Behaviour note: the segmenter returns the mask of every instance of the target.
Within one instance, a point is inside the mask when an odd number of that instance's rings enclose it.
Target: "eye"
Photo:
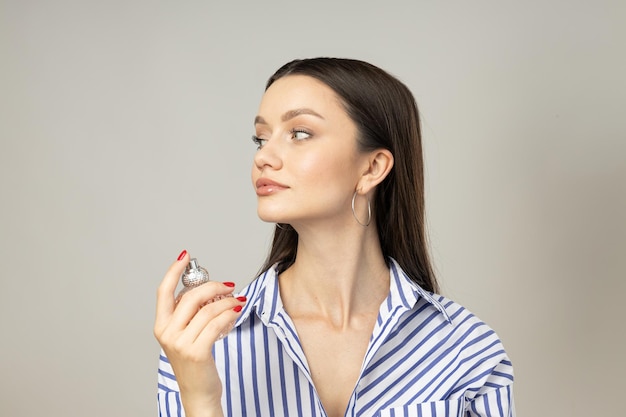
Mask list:
[[[301,129],[294,129],[290,132],[291,134],[291,138],[296,141],[308,139],[313,135],[309,132]]]
[[[252,136],[252,140],[257,146],[257,150],[261,149],[264,145],[267,140],[265,139],[263,139],[255,135]]]

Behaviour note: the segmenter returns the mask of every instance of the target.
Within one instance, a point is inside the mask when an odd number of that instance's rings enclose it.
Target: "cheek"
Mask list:
[[[355,175],[356,169],[351,161],[346,159],[345,155],[341,155],[337,152],[315,152],[308,153],[300,158],[298,165],[294,167],[297,171],[300,178],[308,183],[328,188],[334,186],[353,188],[356,183]]]

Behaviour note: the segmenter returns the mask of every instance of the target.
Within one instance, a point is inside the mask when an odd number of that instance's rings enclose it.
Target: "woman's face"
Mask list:
[[[252,171],[252,181],[258,197],[258,215],[263,221],[292,224],[296,229],[299,225],[326,224],[338,226],[349,221],[354,223],[350,206],[352,197],[361,174],[367,170],[368,165],[367,154],[358,151],[356,137],[358,130],[343,108],[336,94],[323,83],[311,77],[300,75],[291,75],[279,79],[272,84],[263,96],[255,122],[256,136],[259,148],[255,156]]]

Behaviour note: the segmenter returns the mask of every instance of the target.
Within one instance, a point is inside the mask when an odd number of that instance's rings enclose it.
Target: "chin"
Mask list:
[[[257,210],[257,214],[260,220],[264,222],[271,223],[284,223],[288,222],[285,218],[285,216],[272,211],[266,210]]]

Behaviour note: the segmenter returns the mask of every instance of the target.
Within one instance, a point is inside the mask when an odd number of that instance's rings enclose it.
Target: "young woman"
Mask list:
[[[184,251],[171,266],[158,290],[155,334],[163,349],[160,362],[158,400],[160,415],[217,416],[514,416],[512,366],[495,332],[458,304],[436,294],[437,284],[430,265],[424,227],[424,182],[419,117],[414,98],[405,85],[379,68],[361,61],[331,58],[295,60],[281,67],[269,80],[256,117],[254,141],[258,148],[252,167],[252,182],[258,197],[258,215],[262,220],[277,223],[271,251],[259,277],[236,296],[203,305],[214,297],[233,293],[234,283],[209,282],[189,292],[176,305],[173,292],[190,256]]]

